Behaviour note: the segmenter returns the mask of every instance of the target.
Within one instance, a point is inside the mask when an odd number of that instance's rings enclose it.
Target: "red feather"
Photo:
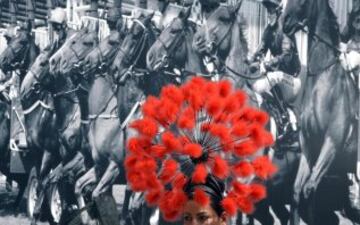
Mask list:
[[[148,189],[158,189],[162,187],[162,185],[160,181],[157,177],[156,173],[154,172],[148,171],[150,172],[146,172],[147,176],[146,177],[146,182]]]
[[[269,116],[266,112],[258,110],[256,113],[255,119],[257,123],[258,122],[261,126],[263,126],[267,125],[267,124],[269,120]]]
[[[187,182],[188,181],[187,176],[186,176],[182,173],[178,173],[172,182],[172,186],[175,190],[176,189],[182,190]]]
[[[231,132],[234,136],[241,137],[245,137],[249,135],[250,133],[249,128],[248,130],[248,126],[246,122],[241,120],[238,120],[233,126]]]
[[[276,166],[272,164],[271,160],[266,156],[261,156],[257,158],[252,162],[253,167],[255,171],[256,176],[257,176],[262,179],[267,179],[271,177],[277,170]]]
[[[178,169],[178,163],[174,160],[170,159],[163,161],[163,165],[162,170],[159,176],[160,180],[165,184],[169,183],[176,174]]]
[[[206,109],[208,114],[214,117],[215,116],[220,112],[222,111],[223,100],[219,97],[215,95],[210,97],[209,97],[206,105]]]
[[[238,90],[236,91],[235,91],[233,95],[236,96],[237,102],[238,100],[239,107],[243,107],[247,101],[247,95],[244,91]]]
[[[212,123],[214,124],[210,124],[210,133],[214,136],[218,137],[223,140],[228,140],[230,137],[230,133],[229,128],[225,127],[227,126],[223,124],[218,124]]]
[[[181,211],[188,200],[188,198],[184,191],[178,189],[173,191],[174,192],[172,200],[172,205],[173,209],[177,211]]]
[[[196,184],[202,184],[206,182],[206,178],[208,174],[208,172],[206,166],[203,164],[199,164],[197,165],[196,165],[195,169],[192,175],[192,182]]]
[[[222,205],[224,210],[227,214],[228,215],[231,217],[235,216],[237,212],[237,207],[236,200],[228,196],[226,197],[222,200]]]
[[[232,89],[232,84],[227,80],[222,80],[218,82],[219,90],[219,95],[222,97],[226,97],[231,93]]]
[[[133,137],[129,139],[127,143],[127,149],[135,155],[137,155],[141,154],[143,150],[139,142],[139,139],[137,137]]]
[[[251,184],[250,186],[251,194],[250,192],[250,197],[256,202],[263,200],[266,196],[267,195],[266,190],[264,186],[260,184]]]
[[[169,151],[173,151],[178,150],[181,148],[181,144],[179,140],[177,139],[173,133],[169,131],[165,131],[162,135],[162,141],[163,143]]]
[[[134,168],[135,167],[138,160],[138,157],[134,155],[127,155],[124,163],[126,170],[130,170]]]
[[[159,108],[156,110],[158,110],[157,117],[158,117],[160,121],[167,122],[165,123],[170,124],[172,123],[176,120],[179,109],[180,109],[178,105],[174,103],[171,99],[166,98],[162,98],[161,101]]]
[[[127,174],[127,179],[129,182],[133,191],[137,192],[141,192],[146,190],[147,184],[146,185],[146,180],[142,174],[137,172],[130,172],[128,173]]]
[[[197,111],[204,105],[205,101],[205,99],[203,97],[202,93],[198,91],[197,92],[193,91],[190,95],[188,99],[188,101],[191,107],[196,111]]]
[[[228,138],[226,138],[222,140],[221,141],[222,150],[225,152],[229,152],[233,150],[234,148],[234,139],[230,137]]]
[[[234,181],[232,184],[232,185],[234,189],[234,193],[235,191],[236,195],[241,196],[247,196],[251,193],[251,189],[248,185],[240,183],[241,182]]]
[[[162,194],[162,190],[160,189],[155,189],[157,190],[152,190],[150,191],[146,194],[145,199],[148,204],[148,205],[153,206],[157,205],[159,201],[161,198]]]
[[[203,88],[204,87],[205,87],[208,82],[207,80],[203,78],[198,76],[194,76],[188,83],[192,86],[198,88],[198,90]]]
[[[246,161],[242,161],[234,165],[233,170],[233,171],[237,176],[242,177],[247,177],[253,174],[254,173],[254,169],[251,163],[250,163]]]
[[[153,96],[149,96],[146,100],[142,107],[142,111],[145,116],[153,118],[157,118],[158,108],[160,104],[160,100],[157,98]]]
[[[232,96],[228,96],[224,101],[225,101],[224,107],[224,111],[228,113],[232,113],[241,108],[240,107],[238,100],[237,102],[237,96],[235,95],[230,95]]]
[[[194,110],[190,107],[187,107],[180,115],[178,121],[178,126],[183,129],[193,129],[195,125],[195,114]]]
[[[181,212],[180,211],[172,210],[168,210],[170,211],[163,212],[163,216],[165,220],[170,222],[174,222],[178,220],[181,214]]]
[[[229,166],[227,162],[221,157],[220,156],[215,156],[214,158],[214,162],[213,169],[212,171],[215,176],[221,179],[225,179],[229,174]]]
[[[251,136],[257,146],[262,147],[268,142],[267,137],[268,139],[267,131],[264,130],[264,128],[257,124],[254,124],[251,129]]]
[[[155,145],[151,146],[151,154],[155,157],[160,159],[164,158],[167,153],[167,148],[165,146],[158,144],[159,145]]]
[[[255,153],[258,149],[256,145],[255,145],[253,141],[249,140],[245,141],[243,141],[243,142],[234,146],[234,152],[237,156],[242,157],[251,155]]]
[[[174,85],[168,85],[164,87],[163,86],[161,93],[161,97],[164,98],[168,98],[175,102],[175,103],[179,105],[183,102],[184,98],[184,96],[180,88],[179,88]]]
[[[158,126],[156,122],[152,119],[148,117],[144,117],[146,118],[140,119],[135,121],[130,124],[130,127],[136,129],[139,133],[152,138],[157,134],[158,130]]]
[[[238,198],[237,198],[236,202],[238,207],[243,213],[248,214],[252,214],[254,211],[254,206],[252,202],[246,197],[240,197]]]
[[[205,93],[209,96],[214,96],[212,97],[218,96],[219,92],[219,85],[218,87],[217,83],[213,82],[207,82],[205,86]]]
[[[202,155],[203,149],[202,151],[202,146],[198,144],[191,143],[184,145],[184,151],[183,149],[184,154],[186,154],[193,158],[198,158]]]
[[[204,192],[205,191],[199,188],[196,188],[194,192],[194,196],[193,197],[194,201],[198,203],[199,204],[204,207],[208,205],[209,205],[210,201],[210,199],[208,195]]]

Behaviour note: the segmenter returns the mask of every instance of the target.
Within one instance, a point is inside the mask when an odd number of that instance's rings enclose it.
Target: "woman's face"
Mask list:
[[[184,210],[184,215],[183,217],[184,225],[226,225],[226,218],[225,213],[221,216],[219,217],[213,208],[209,205],[205,207],[204,207],[200,205],[196,202],[192,200],[191,200],[186,203]]]

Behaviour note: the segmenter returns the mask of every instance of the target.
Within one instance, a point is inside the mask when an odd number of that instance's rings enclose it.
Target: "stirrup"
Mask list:
[[[17,144],[15,140],[16,139],[11,139],[9,144],[10,148],[10,150],[15,151],[20,151],[20,149]]]

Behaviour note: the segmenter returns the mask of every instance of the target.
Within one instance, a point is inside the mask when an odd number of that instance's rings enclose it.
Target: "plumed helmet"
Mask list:
[[[116,22],[120,19],[122,19],[121,8],[110,8],[107,14],[107,21],[112,22]]]
[[[55,9],[51,11],[51,14],[49,20],[50,23],[56,23],[61,24],[66,23],[67,19],[66,11],[62,8],[59,7],[55,8]]]

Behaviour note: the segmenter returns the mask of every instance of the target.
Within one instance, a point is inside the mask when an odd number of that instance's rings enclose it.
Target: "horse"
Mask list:
[[[148,71],[146,61],[147,54],[155,42],[156,38],[156,30],[153,26],[150,20],[152,16],[150,13],[150,15],[140,16],[140,18],[134,20],[134,25],[124,40],[119,52],[114,61],[110,69],[110,73],[114,75],[116,79],[120,82],[119,93],[117,97],[118,100],[119,118],[125,118],[133,108],[134,103],[142,100],[144,96],[153,95],[158,96],[162,87],[168,84],[177,84],[178,82],[174,77],[165,73],[156,71]],[[143,196],[136,196],[136,194],[132,196],[131,206],[134,206],[129,209],[128,217],[125,224],[149,224],[150,217],[153,212],[153,210],[145,206],[144,200]],[[126,129],[126,137],[129,137],[133,134],[131,129]],[[137,214],[139,209],[141,214]],[[139,115],[135,115],[132,117],[136,117]],[[122,210],[126,212],[126,208]]]
[[[346,195],[347,183],[346,173],[354,173],[356,166],[357,138],[358,124],[356,118],[359,94],[356,87],[355,77],[343,68],[338,58],[340,53],[337,49],[339,42],[339,28],[336,17],[327,0],[316,0],[312,1],[304,0],[289,0],[285,9],[283,31],[288,34],[293,34],[307,25],[309,38],[308,71],[308,79],[305,96],[308,96],[304,103],[301,119],[300,144],[303,154],[300,161],[300,165],[294,186],[294,196],[292,219],[292,224],[299,224],[299,210],[303,217],[310,224],[339,224],[339,220],[333,212],[334,209],[344,209],[344,199]],[[328,202],[316,208],[319,200]],[[336,186],[336,197],[330,188]],[[336,205],[332,204],[336,201]]]
[[[68,214],[71,213],[68,209],[67,205],[76,203],[76,198],[70,190],[74,188],[74,184],[77,177],[86,171],[85,162],[86,153],[82,145],[83,134],[81,128],[81,115],[79,99],[76,92],[79,88],[73,84],[69,77],[56,72],[53,74],[50,72],[52,67],[51,59],[56,53],[52,56],[48,53],[44,53],[37,61],[31,71],[36,71],[28,74],[22,89],[24,96],[28,95],[35,89],[40,88],[40,90],[44,89],[51,93],[53,100],[53,106],[56,113],[55,129],[54,133],[58,136],[57,140],[59,145],[59,152],[61,163],[50,176],[51,183],[57,183],[58,188],[61,199],[61,213],[58,217],[59,223],[64,223],[69,219]],[[92,47],[97,43],[97,36],[95,32],[89,32],[86,28],[72,34],[66,41],[64,45],[87,51],[91,48],[88,44],[89,41],[93,41]],[[40,191],[40,196],[37,202],[37,207],[41,207],[43,196]],[[35,224],[38,218],[34,217],[32,223]],[[78,48],[75,46],[86,46],[83,48]],[[58,51],[63,51],[64,46]]]
[[[95,166],[77,181],[78,194],[91,183],[96,186],[92,193],[93,199],[103,194],[111,193],[111,188],[117,178],[121,183],[125,183],[125,176],[122,165],[125,155],[125,151],[124,147],[128,134],[127,125],[134,115],[137,110],[142,94],[142,90],[137,87],[139,86],[150,93],[159,92],[157,82],[158,77],[151,78],[151,77],[128,77],[129,74],[134,75],[144,71],[146,67],[145,62],[146,52],[155,40],[155,29],[151,27],[151,21],[152,15],[141,16],[135,20],[130,30],[122,42],[116,56],[109,69],[106,73],[97,74],[91,77],[91,85],[89,96],[90,127],[89,134],[90,143]],[[154,84],[146,87],[142,86],[149,80]],[[124,78],[121,73],[127,73]]]
[[[297,135],[296,132],[287,134],[287,141],[280,140],[279,133],[281,125],[276,118],[279,118],[281,114],[277,108],[274,101],[267,101],[259,102],[254,92],[250,86],[251,80],[261,78],[257,73],[254,74],[250,73],[250,66],[247,62],[248,49],[244,31],[244,19],[239,12],[241,5],[241,1],[233,7],[220,6],[207,18],[207,23],[196,32],[193,45],[196,47],[199,40],[206,40],[211,48],[208,52],[198,52],[201,54],[209,55],[219,61],[218,70],[219,72],[223,71],[222,78],[231,80],[236,88],[244,89],[249,96],[249,104],[256,107],[263,107],[271,116],[269,127],[272,132],[275,139],[275,145],[270,149],[265,149],[260,153],[272,156],[273,162],[278,166],[278,173],[273,177],[266,184],[268,191],[268,198],[257,204],[255,213],[250,216],[250,224],[254,223],[253,218],[255,218],[263,224],[274,224],[274,219],[270,213],[270,206],[272,207],[276,215],[280,220],[282,224],[286,224],[290,216],[285,204],[290,203],[291,197],[291,189],[288,188],[294,180],[299,163],[300,153]],[[293,126],[297,129],[296,117],[294,112],[289,108],[286,109],[293,119]],[[236,222],[238,224],[243,224],[239,216]]]
[[[30,188],[34,188],[40,198],[29,205],[28,212],[29,216],[37,218],[39,216],[46,187],[45,181],[46,177],[50,172],[60,161],[59,148],[59,142],[56,124],[56,115],[54,105],[54,100],[50,93],[46,88],[42,86],[41,80],[44,76],[48,80],[48,64],[47,62],[51,53],[50,51],[43,51],[36,59],[25,76],[20,89],[21,102],[24,109],[25,119],[25,124],[28,129],[27,137],[29,145],[34,151],[38,151],[42,157],[36,165],[35,176],[39,183],[34,187],[30,186]],[[49,223],[51,224],[59,222],[56,216],[51,215]]]
[[[109,76],[105,74],[112,63],[119,49],[124,38],[124,33],[117,30],[112,30],[107,38],[100,42],[98,46],[91,51],[80,64],[79,70],[83,77],[89,84],[87,85],[91,87],[97,83],[97,79],[101,78],[103,76]],[[76,194],[79,195],[79,202],[82,202],[80,198],[81,191],[82,187],[81,182],[83,182],[79,179],[76,186]],[[123,206],[123,209],[127,207],[126,200]],[[89,92],[96,90],[91,88]],[[119,182],[120,180],[116,183],[126,183],[124,182]]]
[[[34,37],[31,33],[31,27],[29,23],[28,26],[17,27],[19,28],[16,35],[7,38],[7,47],[0,55],[0,68],[6,75],[13,71],[18,71],[21,80],[28,69],[35,59],[39,52],[39,48],[35,43]],[[10,151],[9,147],[10,133],[10,106],[11,102],[7,94],[2,91],[1,95],[1,120],[0,122],[2,130],[0,145],[0,171],[9,178],[13,179],[19,184],[19,191],[14,204],[15,210],[19,206],[26,188],[29,174],[12,174],[10,170]],[[6,79],[10,79],[9,75]]]
[[[191,12],[190,7],[189,9],[180,11],[179,15],[173,19],[169,25],[165,28],[152,46],[148,51],[146,60],[147,64],[147,68],[151,71],[160,73],[164,70],[177,70],[181,73],[179,75],[182,81],[189,75],[201,75],[206,76],[206,71],[199,54],[195,52],[192,46],[192,42],[195,32],[195,24],[188,20]]]

